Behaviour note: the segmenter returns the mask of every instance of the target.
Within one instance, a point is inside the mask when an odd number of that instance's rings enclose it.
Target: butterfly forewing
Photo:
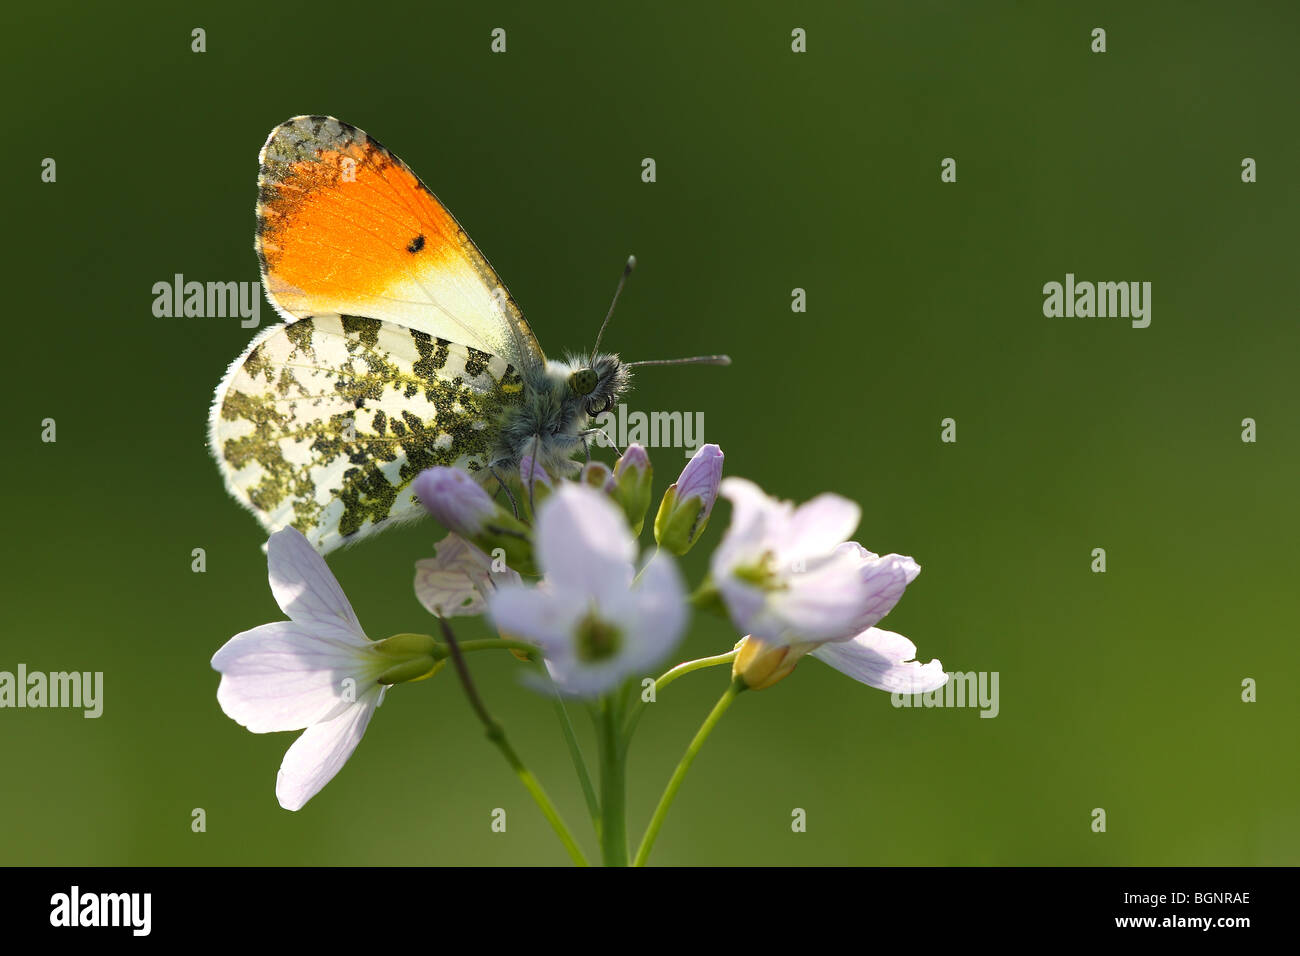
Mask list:
[[[517,372],[502,357],[390,322],[348,315],[316,315],[265,330],[234,363],[219,387],[210,420],[210,441],[229,491],[256,515],[269,532],[292,524],[323,552],[422,513],[409,485],[420,470],[436,465],[452,465],[476,471],[486,468],[499,434],[497,425],[506,407],[522,400],[523,384]]]
[[[449,212],[404,163],[361,130],[328,116],[302,116],[290,120],[273,130],[260,155],[257,247],[266,290],[287,320],[326,313],[366,315],[498,355],[518,369],[527,370],[545,364],[542,352],[523,316],[490,265]]]

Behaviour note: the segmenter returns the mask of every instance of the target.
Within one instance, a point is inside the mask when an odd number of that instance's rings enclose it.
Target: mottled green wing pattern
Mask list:
[[[418,331],[372,318],[343,315],[318,315],[265,330],[232,365],[217,391],[210,418],[210,444],[230,493],[256,515],[269,533],[292,524],[323,554],[422,512],[409,484],[420,471],[435,465],[457,466],[473,472],[485,469],[496,446],[503,411],[523,398],[521,377],[504,359]]]

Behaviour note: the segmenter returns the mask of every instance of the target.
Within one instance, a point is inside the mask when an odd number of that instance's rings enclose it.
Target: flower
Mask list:
[[[274,533],[267,544],[269,579],[274,598],[290,620],[266,624],[236,635],[212,656],[212,666],[223,675],[216,695],[224,713],[254,733],[306,729],[285,754],[277,779],[276,794],[282,807],[297,811],[334,777],[354,751],[385,691],[378,679],[392,664],[365,635],[343,591],[325,563],[300,532],[290,527]]]
[[[212,657],[212,667],[223,675],[216,695],[224,713],[254,733],[305,729],[285,754],[277,778],[276,795],[283,808],[298,810],[334,777],[353,753],[389,684],[428,678],[445,663],[445,654],[428,634],[400,634],[375,643],[366,637],[346,597],[324,561],[300,532],[290,526],[270,536],[267,549],[270,586],[276,601],[291,620],[262,625],[234,636]]]
[[[651,499],[653,471],[647,452],[640,444],[632,443],[616,462],[613,471],[614,484],[611,494],[623,510],[633,534],[640,535]]]
[[[733,668],[733,677],[742,677],[749,689],[760,690],[771,686],[788,676],[803,656],[811,655],[868,686],[893,693],[911,694],[928,692],[943,686],[949,678],[937,658],[924,665],[915,659],[917,649],[911,640],[897,633],[873,627],[845,641],[807,642],[785,645],[771,645],[749,636],[742,641]]]
[[[871,628],[891,610],[921,568],[909,557],[893,554],[880,556],[847,539],[859,522],[860,510],[853,502],[834,494],[823,494],[798,507],[769,497],[750,481],[732,477],[721,482],[721,493],[733,503],[732,523],[711,560],[711,577],[738,631],[773,645],[846,640]]]
[[[539,645],[558,687],[566,694],[592,699],[622,683],[628,676],[643,675],[670,652],[682,635],[687,615],[683,585],[673,560],[663,555],[650,561],[634,582],[636,543],[617,507],[602,493],[579,483],[563,482],[540,508],[535,531],[536,554],[545,577],[542,586],[504,585],[489,597],[489,611],[498,629]]]
[[[487,605],[486,597],[501,583],[519,583],[520,575],[508,567],[494,572],[492,558],[457,534],[451,533],[435,544],[435,557],[417,561],[414,584],[416,597],[425,608],[437,617],[469,616],[483,614]]]
[[[668,488],[662,500],[654,525],[656,540],[660,545],[679,555],[687,552],[705,529],[720,487],[724,455],[717,444],[705,444],[698,449],[683,470],[677,481]]]

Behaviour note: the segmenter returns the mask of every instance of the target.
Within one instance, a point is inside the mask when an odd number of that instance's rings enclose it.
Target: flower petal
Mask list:
[[[928,692],[943,686],[948,678],[939,660],[935,659],[924,665],[915,660],[916,648],[913,642],[897,633],[873,627],[847,641],[825,643],[810,652],[815,657],[855,679],[872,687],[894,693],[912,694]]]
[[[860,521],[861,509],[855,502],[834,493],[823,493],[796,508],[790,518],[779,546],[782,557],[791,560],[822,554],[831,550],[848,539]]]
[[[295,623],[320,625],[329,636],[353,635],[364,639],[364,633],[343,591],[324,560],[296,528],[287,527],[271,535],[268,544],[268,566],[270,587],[279,606]]]
[[[627,673],[636,674],[662,662],[681,640],[689,615],[684,584],[676,563],[667,554],[659,553],[651,558],[632,592],[631,617],[623,613],[624,622],[635,637],[629,652]]]
[[[482,532],[485,522],[496,513],[497,508],[488,492],[472,477],[462,469],[444,466],[436,466],[425,470],[415,477],[412,487],[422,505],[447,529],[467,538],[475,538]]]
[[[280,805],[286,809],[296,811],[315,795],[338,773],[358,745],[382,695],[382,690],[376,687],[343,712],[331,720],[311,726],[291,745],[284,757],[277,777],[276,792]]]
[[[464,616],[482,614],[486,606],[486,599],[498,585],[520,582],[519,574],[508,569],[498,573],[492,572],[493,560],[479,548],[454,533],[435,544],[435,558],[417,560],[413,589],[421,604],[435,616]]]
[[[798,640],[814,641],[845,640],[875,625],[896,606],[908,583],[918,575],[921,568],[909,557],[893,554],[879,557],[851,541],[836,548],[829,557],[811,563],[805,572],[790,574],[786,580],[787,588],[769,594],[767,609],[787,633],[758,633],[773,630],[766,615],[760,614],[752,621],[750,630],[765,639],[786,643]]]
[[[551,585],[559,592],[569,591],[594,597],[608,591],[625,590],[632,579],[636,545],[621,511],[603,494],[589,487],[571,482],[565,482],[540,506],[535,533],[535,545],[539,563]]]
[[[276,622],[246,631],[229,640],[212,658],[212,666],[223,675],[217,694],[220,706],[227,715],[254,733],[300,729],[328,719],[363,695],[383,665],[367,655],[368,641],[355,644],[339,639],[323,638],[295,622]],[[352,700],[345,697],[346,678],[354,680]]]
[[[724,479],[720,482],[720,494],[732,503],[732,513],[729,527],[711,559],[710,566],[715,579],[719,581],[737,565],[758,560],[769,546],[768,539],[772,529],[783,527],[793,509],[789,504],[778,501],[765,494],[759,486],[749,480],[732,476]]]
[[[695,496],[701,499],[703,506],[699,520],[702,522],[707,520],[719,491],[724,459],[724,455],[719,446],[711,442],[700,447],[694,454],[682,471],[676,483],[679,502]]]
[[[578,620],[586,609],[580,602],[566,602],[547,590],[521,584],[502,586],[489,597],[489,612],[495,627],[502,633],[518,639],[536,643],[549,659],[571,653],[571,636]]]

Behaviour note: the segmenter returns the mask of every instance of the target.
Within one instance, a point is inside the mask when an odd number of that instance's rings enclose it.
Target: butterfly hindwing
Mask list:
[[[330,116],[299,116],[273,129],[260,155],[257,247],[265,288],[279,311],[289,320],[327,313],[366,315],[498,355],[521,371],[545,365],[543,353],[519,310],[495,272],[451,214],[403,162],[362,131]]]
[[[210,443],[230,493],[253,512],[269,532],[292,524],[323,554],[376,530],[423,513],[408,486],[420,470],[436,465],[451,465],[478,472],[490,463],[504,409],[522,400],[523,384],[516,370],[500,357],[414,329],[372,318],[333,314],[312,316],[264,330],[232,365],[217,391],[210,419]]]

